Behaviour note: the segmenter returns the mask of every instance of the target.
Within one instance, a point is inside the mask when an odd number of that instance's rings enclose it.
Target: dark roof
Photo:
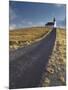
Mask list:
[[[54,23],[53,22],[50,22],[46,23],[46,25],[54,25]]]

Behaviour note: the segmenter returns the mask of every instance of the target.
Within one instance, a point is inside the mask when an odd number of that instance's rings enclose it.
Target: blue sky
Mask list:
[[[53,17],[55,17],[57,22],[57,26],[64,27],[65,27],[66,17],[66,6],[63,4],[53,4],[41,3],[37,3],[25,2],[11,1],[9,3],[9,25],[10,29],[18,28],[22,28],[36,26],[43,26],[48,22],[53,20]]]

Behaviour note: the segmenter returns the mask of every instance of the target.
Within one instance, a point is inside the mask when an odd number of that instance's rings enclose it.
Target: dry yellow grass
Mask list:
[[[13,47],[11,48],[16,47],[17,48],[23,46],[29,45],[35,41],[36,40],[40,38],[46,34],[50,31],[48,28],[44,27],[31,27],[33,28],[28,28],[16,30],[10,31],[9,34],[10,47]]]

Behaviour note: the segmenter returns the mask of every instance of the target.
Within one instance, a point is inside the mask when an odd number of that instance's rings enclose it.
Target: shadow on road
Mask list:
[[[27,52],[20,57],[19,57],[15,60],[10,61],[9,64],[9,87],[10,89],[21,88],[25,88],[38,87],[39,84],[42,76],[42,74],[44,71],[44,67],[47,65],[50,54],[51,55],[54,45],[56,37],[56,29],[53,29],[51,33],[45,38],[43,40],[42,39],[38,45],[37,42],[34,48],[30,46],[30,50],[27,51],[29,52]]]

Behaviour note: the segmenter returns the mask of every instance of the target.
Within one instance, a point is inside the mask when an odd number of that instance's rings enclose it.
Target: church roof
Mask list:
[[[45,24],[47,25],[54,25],[54,22],[49,22],[47,23]]]

